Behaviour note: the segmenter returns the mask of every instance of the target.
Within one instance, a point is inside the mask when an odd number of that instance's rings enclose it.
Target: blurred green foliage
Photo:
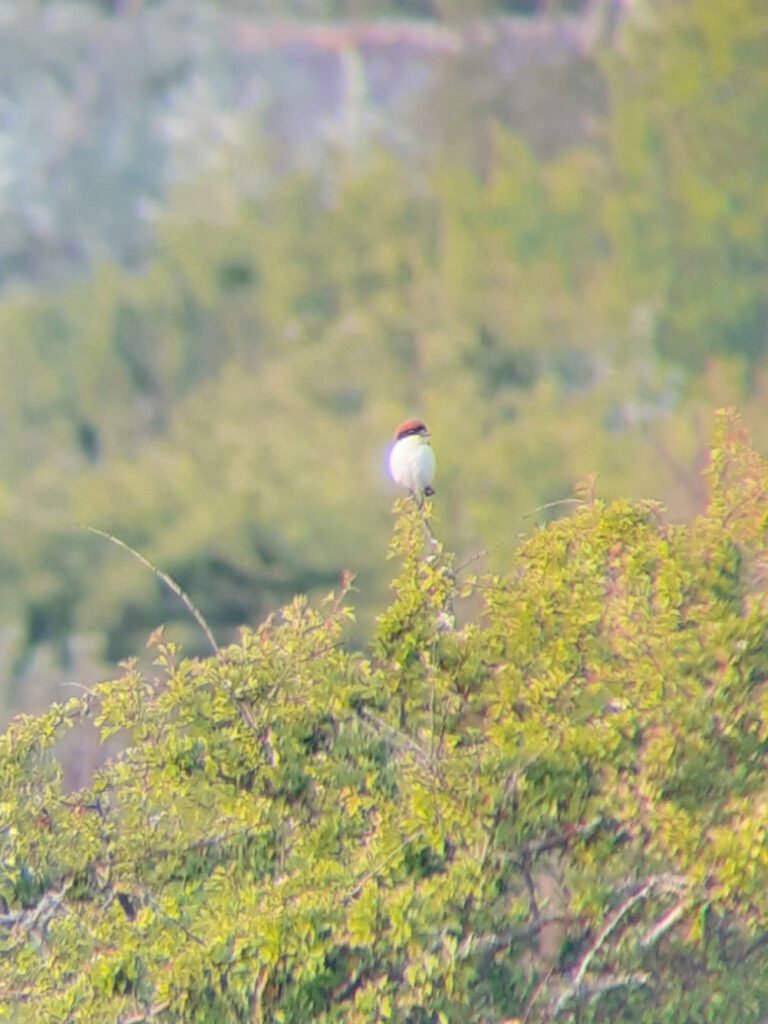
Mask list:
[[[0,740],[4,793],[0,806],[0,1012],[12,1022],[360,1022],[455,1024],[530,1021],[736,1024],[763,1019],[768,1007],[766,944],[768,917],[766,758],[768,754],[766,539],[767,464],[755,454],[734,416],[722,415],[711,453],[707,510],[689,526],[665,525],[655,502],[582,500],[573,515],[539,529],[515,551],[511,573],[467,576],[428,528],[431,511],[400,501],[391,552],[398,566],[391,599],[363,652],[347,644],[349,580],[316,606],[300,597],[209,659],[188,659],[159,630],[151,640],[155,663],[145,674],[131,660],[120,677],[41,715],[17,717]],[[120,733],[126,746],[83,787],[66,793],[55,753],[59,736],[91,723],[105,740]]]
[[[768,192],[764,180],[768,141],[764,14],[759,0],[740,0],[734,8],[693,2],[648,4],[602,61],[606,111],[581,141],[542,154],[504,127],[493,95],[463,105],[450,74],[431,94],[433,120],[450,127],[410,163],[375,149],[337,150],[319,173],[286,173],[256,133],[223,165],[181,183],[156,221],[155,251],[145,266],[129,270],[102,263],[78,283],[56,291],[6,290],[0,302],[0,618],[21,628],[15,663],[21,673],[31,647],[51,642],[65,663],[72,634],[96,633],[110,659],[131,653],[159,621],[171,622],[192,650],[200,640],[179,604],[152,575],[78,524],[113,532],[175,578],[192,596],[222,640],[298,593],[324,593],[347,567],[358,572],[358,639],[365,636],[387,585],[382,559],[388,528],[387,440],[399,418],[418,413],[432,428],[438,461],[436,513],[442,535],[462,560],[482,550],[490,567],[508,568],[518,535],[561,512],[574,487],[597,472],[604,497],[660,496],[676,517],[691,517],[704,505],[700,474],[714,405],[737,403],[764,444]],[[244,188],[242,167],[258,168],[259,188]]]
[[[693,0],[685,4],[651,5],[648,23],[628,37],[626,52],[614,55],[607,64],[615,112],[610,124],[611,180],[617,188],[605,203],[605,222],[615,241],[623,279],[638,301],[655,301],[660,351],[678,362],[699,367],[706,354],[728,351],[756,360],[766,353],[766,255],[768,251],[768,189],[758,170],[768,158],[768,129],[761,107],[768,88],[768,69],[762,57],[766,43],[765,6],[758,0],[739,0],[726,6]]]

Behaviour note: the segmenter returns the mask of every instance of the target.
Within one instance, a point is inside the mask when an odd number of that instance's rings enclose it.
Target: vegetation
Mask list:
[[[159,620],[190,650],[203,650],[163,588],[122,554],[78,527],[82,523],[115,533],[173,576],[192,594],[222,641],[299,593],[326,592],[346,564],[358,568],[358,643],[364,640],[387,585],[378,555],[387,538],[384,453],[394,422],[415,411],[429,420],[439,450],[439,509],[444,539],[462,558],[483,547],[493,569],[509,569],[515,540],[541,506],[547,519],[588,472],[597,472],[606,497],[659,495],[677,518],[690,518],[703,508],[700,475],[712,407],[738,403],[760,446],[766,444],[766,214],[761,177],[768,138],[761,112],[768,98],[761,3],[740,0],[737,14],[709,4],[658,5],[653,19],[627,26],[617,53],[603,56],[607,110],[588,138],[542,153],[506,127],[502,81],[473,72],[474,92],[449,73],[430,94],[430,118],[441,126],[409,160],[371,148],[327,153],[319,173],[286,174],[241,120],[238,146],[219,154],[220,162],[180,183],[156,223],[154,255],[140,270],[101,263],[77,284],[58,291],[8,290],[0,302],[0,503],[5,523],[0,548],[0,616],[20,629],[12,666],[23,676],[31,650],[50,643],[66,666],[73,635],[94,633],[108,660],[130,654]]]
[[[264,139],[233,102],[240,80],[216,48],[180,56],[162,3],[114,5],[114,38],[87,4],[49,4],[51,37],[11,17],[5,45],[17,53],[58,51],[14,119],[51,154],[41,175],[20,134],[3,136],[0,332],[0,622],[20,630],[11,659],[2,633],[11,704],[33,704],[34,653],[51,647],[78,696],[12,722],[0,741],[4,794],[0,806],[0,1018],[34,1022],[398,1021],[407,1024],[743,1022],[768,1015],[766,511],[768,471],[733,414],[721,414],[712,447],[706,441],[713,406],[738,403],[760,449],[768,446],[766,107],[765,16],[761,1],[655,3],[624,26],[615,51],[546,66],[555,87],[592,96],[590,124],[540,125],[538,107],[514,119],[515,92],[495,65],[468,51],[435,79],[424,101],[391,131],[317,143],[314,171]],[[440,469],[434,511],[398,502],[391,552],[399,567],[388,599],[385,442],[398,418],[418,412],[431,424]],[[95,685],[71,668],[83,633],[95,634],[105,659],[127,658],[120,678]],[[461,4],[391,2],[385,10],[451,21]],[[203,629],[162,582],[166,571],[191,595],[210,627]],[[69,750],[97,743],[102,767],[74,775]],[[296,0],[296,15],[344,17],[348,4]],[[164,136],[177,134],[175,186],[166,204]],[[154,574],[98,533],[112,535],[163,571]],[[481,17],[522,6],[491,0],[473,5]],[[10,95],[29,64],[7,60]],[[110,116],[119,106],[134,128],[124,137]],[[59,276],[65,250],[82,276]]]
[[[511,574],[470,577],[426,530],[431,513],[400,502],[391,554],[400,562],[391,604],[379,617],[369,651],[343,646],[351,579],[317,608],[300,598],[207,660],[186,659],[159,631],[150,639],[156,662],[147,675],[129,661],[122,676],[37,717],[17,717],[0,743],[4,779],[0,1007],[12,1021],[457,1021],[740,1021],[758,1019],[768,1010],[766,863],[765,859],[768,647],[765,580],[768,467],[750,448],[734,417],[722,416],[712,451],[708,510],[689,527],[666,525],[654,503],[603,502],[588,493],[573,515],[540,529],[517,550]],[[86,721],[126,745],[83,789],[65,794],[55,753],[60,733]]]

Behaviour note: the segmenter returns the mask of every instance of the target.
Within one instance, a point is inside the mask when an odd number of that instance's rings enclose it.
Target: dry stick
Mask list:
[[[582,498],[566,498],[547,503],[537,507],[531,511],[522,515],[521,519],[528,519],[543,511],[560,506],[576,504],[577,505],[584,505]]]
[[[426,560],[437,565],[437,559],[441,552],[441,545],[432,529],[430,521],[431,513],[431,508],[424,497],[420,499],[411,491],[412,497],[418,508],[422,525],[431,554]],[[452,631],[455,627],[455,613],[456,569],[448,568],[443,558],[443,563],[452,585],[452,589],[441,615],[445,617],[441,631]]]
[[[456,577],[470,566],[492,552],[510,543],[508,539],[504,539],[489,547],[482,549],[467,558],[466,561],[456,567],[455,571]]]
[[[555,1009],[556,1015],[573,998],[579,995],[583,988],[585,976],[597,954],[631,909],[646,898],[654,889],[680,892],[685,886],[685,881],[681,876],[667,875],[660,875],[649,878],[625,899],[608,917],[592,944],[582,957],[574,974],[570,985],[558,1000]],[[624,979],[618,978],[618,984],[643,984],[642,975],[627,975]]]
[[[559,1014],[568,1001],[577,994],[582,998],[591,1001],[607,992],[620,988],[649,986],[652,975],[648,972],[631,972],[624,974],[609,974],[600,976],[588,984],[582,983],[577,993],[572,990],[568,990],[560,1000],[554,1010],[555,1014]]]
[[[357,718],[364,724],[375,729],[389,733],[396,746],[403,750],[410,751],[416,762],[425,767],[430,764],[429,754],[414,740],[406,733],[398,729],[366,708],[360,708],[357,712]]]
[[[644,883],[635,891],[628,896],[609,916],[593,942],[580,961],[574,976],[571,991],[565,994],[570,998],[580,987],[588,969],[597,954],[628,912],[637,904],[643,900],[655,886],[657,879],[651,878]]]
[[[262,999],[269,979],[269,971],[267,967],[262,967],[259,972],[257,979],[251,998],[251,1017],[253,1024],[262,1024],[264,1019]]]
[[[641,948],[646,948],[652,945],[656,942],[680,920],[685,912],[687,904],[685,900],[681,900],[655,922],[640,939],[639,944]]]
[[[169,999],[153,1005],[142,1011],[138,1011],[130,1016],[125,1016],[118,1018],[118,1024],[145,1024],[155,1019],[162,1014],[169,1008],[170,1004]]]
[[[523,1018],[523,1024],[527,1024],[533,1009],[541,994],[545,989],[555,969],[555,964],[553,963],[546,974],[539,981],[536,985],[528,1001]]]
[[[205,634],[215,654],[220,654],[220,649],[206,620],[180,585],[166,573],[159,569],[144,556],[119,538],[98,528],[85,524],[81,524],[81,528],[104,538],[131,554],[142,564],[153,572],[172,592],[178,596]]]
[[[343,898],[343,905],[347,905],[358,896],[367,883],[381,873],[386,866],[413,840],[423,833],[423,827],[419,826],[406,835],[404,841],[397,846],[371,869],[360,876],[354,886]]]
[[[426,506],[427,503],[425,497],[418,498],[412,491],[412,497],[418,508],[421,515],[422,524],[430,546],[433,552],[437,551],[439,543],[431,527],[429,520],[430,513]]]

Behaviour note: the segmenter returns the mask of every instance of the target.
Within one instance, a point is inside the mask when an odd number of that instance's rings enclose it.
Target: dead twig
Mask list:
[[[571,977],[570,983],[555,1004],[553,1013],[557,1015],[570,1001],[576,998],[592,999],[613,988],[629,985],[647,984],[648,976],[644,974],[607,975],[586,983],[585,978],[598,954],[610,938],[617,930],[630,911],[655,891],[672,892],[679,894],[688,888],[687,880],[682,876],[666,874],[651,877],[639,885],[635,886],[626,898],[610,913],[591,944],[582,957]]]
[[[169,575],[155,566],[152,562],[121,539],[103,530],[83,523],[81,528],[104,538],[126,551],[151,571],[180,599],[203,631],[211,646],[214,653],[219,655],[220,649],[206,620],[180,585]]]

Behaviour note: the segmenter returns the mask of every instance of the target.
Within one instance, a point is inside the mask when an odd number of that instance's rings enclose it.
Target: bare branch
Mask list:
[[[610,974],[602,976],[586,985],[582,985],[577,989],[571,986],[561,995],[554,1009],[555,1014],[560,1013],[573,998],[580,998],[589,1001],[593,1001],[606,993],[622,987],[634,987],[648,985],[652,975],[646,972],[634,972],[625,974],[614,975]]]
[[[689,884],[684,876],[665,874],[651,877],[633,889],[620,905],[611,912],[592,943],[582,957],[572,976],[571,983],[559,997],[554,1008],[554,1014],[559,1013],[568,1002],[575,998],[593,998],[612,988],[628,985],[647,984],[647,975],[638,974],[604,977],[585,984],[585,977],[597,955],[631,910],[655,891],[681,893],[687,890]],[[671,927],[674,921],[666,924],[665,919],[671,915],[665,914],[656,927]],[[653,927],[645,937],[654,932]],[[682,900],[673,910],[682,905]]]
[[[593,942],[581,959],[573,977],[572,989],[577,990],[581,987],[585,974],[589,969],[595,957],[608,939],[631,909],[644,899],[652,890],[654,886],[654,879],[649,879],[627,897],[610,915]]]
[[[214,653],[218,654],[220,649],[206,620],[180,585],[169,575],[157,567],[146,557],[119,538],[105,531],[87,524],[83,524],[82,529],[107,539],[130,554],[151,571],[180,599],[203,631],[211,646]]]
[[[378,876],[388,864],[392,862],[403,850],[406,846],[422,833],[422,828],[418,827],[410,833],[405,835],[404,841],[397,846],[371,869],[360,876],[353,887],[348,892],[343,899],[344,906],[356,899],[369,880]]]
[[[580,498],[566,498],[547,503],[537,507],[529,512],[522,515],[521,519],[526,519],[531,518],[540,512],[548,510],[555,507],[559,507],[569,505],[583,505],[584,501]]]
[[[429,753],[407,734],[384,720],[368,709],[360,707],[357,711],[357,719],[378,733],[387,733],[394,746],[403,751],[408,751],[420,765],[428,767],[430,763]]]
[[[143,1024],[154,1019],[167,1010],[170,1004],[169,1001],[163,1001],[129,1016],[119,1018],[118,1024]]]
[[[746,948],[742,955],[742,959],[745,959],[750,956],[763,947],[768,944],[768,932],[765,932],[759,936],[750,944]]]
[[[45,929],[52,918],[62,903],[73,882],[69,881],[58,891],[48,890],[33,907],[11,913],[0,915],[0,926],[14,928],[19,924],[28,934],[37,928]]]
[[[507,851],[495,850],[497,851],[484,850],[484,858],[489,859],[492,851],[495,858],[500,861],[515,862],[519,864],[527,864],[538,855],[566,847],[574,840],[588,840],[601,829],[612,832],[619,832],[618,824],[607,818],[598,817],[589,821],[567,826],[560,832],[549,834],[522,844],[517,848]],[[510,774],[507,785],[508,793],[512,783],[515,788],[519,780],[519,770]]]
[[[653,945],[677,923],[684,914],[686,907],[686,902],[682,900],[677,903],[654,923],[639,940],[640,947],[647,948]]]
[[[583,822],[577,825],[565,827],[561,833],[555,833],[527,843],[520,848],[520,853],[526,858],[530,858],[557,848],[567,846],[572,840],[589,838],[601,828],[614,828],[613,823],[604,818],[596,818],[588,822]]]
[[[528,1001],[523,1018],[523,1024],[526,1024],[530,1017],[536,1003],[539,999],[542,993],[546,988],[555,969],[555,964],[553,963],[545,975],[540,979],[535,988]]]
[[[252,1024],[263,1024],[264,1016],[262,1001],[264,992],[269,980],[269,971],[267,967],[262,967],[259,972],[257,979],[251,998],[251,1016]]]
[[[563,915],[549,915],[539,917],[534,921],[518,928],[505,930],[496,934],[476,934],[471,932],[466,935],[458,947],[456,955],[458,959],[464,959],[474,953],[487,954],[492,954],[515,943],[529,940],[535,938],[543,929],[552,924],[571,924],[573,919]]]

